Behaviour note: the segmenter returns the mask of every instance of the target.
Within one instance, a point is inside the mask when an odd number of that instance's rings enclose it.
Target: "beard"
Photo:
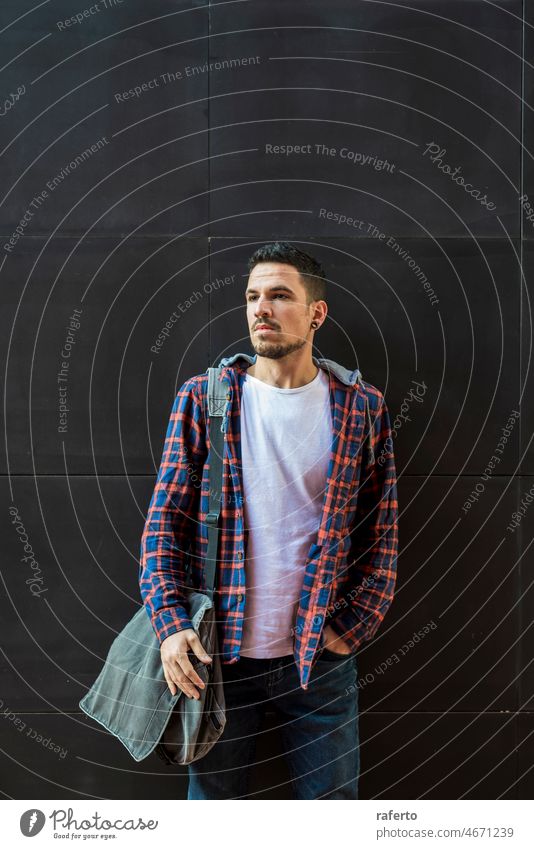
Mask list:
[[[256,354],[259,356],[271,359],[280,359],[302,348],[306,343],[306,339],[299,338],[292,342],[270,342],[267,340],[252,341],[252,346]]]

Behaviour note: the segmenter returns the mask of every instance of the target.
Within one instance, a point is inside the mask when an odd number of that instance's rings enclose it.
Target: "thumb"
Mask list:
[[[205,650],[197,634],[195,633],[189,637],[188,641],[190,646],[196,657],[203,662],[207,663],[207,662],[211,663],[212,659],[209,655]]]

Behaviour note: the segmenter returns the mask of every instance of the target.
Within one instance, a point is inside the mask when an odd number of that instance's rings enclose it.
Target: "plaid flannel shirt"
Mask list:
[[[316,538],[309,547],[294,628],[294,656],[303,690],[307,689],[311,670],[323,647],[323,627],[328,623],[353,651],[373,637],[392,602],[395,587],[398,546],[398,513],[396,476],[389,414],[381,391],[363,380],[358,369],[352,372],[330,360],[313,358],[315,364],[328,371],[333,428],[332,443],[321,519]],[[192,626],[186,603],[187,587],[205,590],[203,560],[207,551],[208,535],[205,520],[209,505],[210,446],[207,405],[207,373],[189,378],[179,390],[172,407],[159,468],[142,535],[139,578],[140,593],[160,644],[171,634]],[[256,357],[240,353],[221,361],[227,393],[219,549],[214,599],[222,663],[238,662],[246,599],[246,552],[247,534],[243,517],[243,496],[240,469],[240,410],[243,379]]]

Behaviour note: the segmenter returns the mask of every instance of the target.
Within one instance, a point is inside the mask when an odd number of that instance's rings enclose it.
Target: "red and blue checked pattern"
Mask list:
[[[398,546],[398,510],[396,477],[389,414],[381,391],[361,379],[349,385],[328,369],[333,427],[332,445],[321,520],[317,536],[308,553],[294,631],[294,653],[302,688],[307,690],[311,669],[320,652],[323,626],[328,623],[353,651],[374,636],[392,601],[395,587]],[[209,474],[210,444],[207,426],[207,395],[208,373],[193,377],[183,384],[173,403],[161,461],[142,536],[139,579],[141,595],[160,643],[174,632],[193,626],[187,613],[186,587],[205,590],[203,563],[208,541],[205,519],[209,505]],[[222,369],[221,379],[227,383],[227,416],[220,525],[220,540],[215,601],[222,663],[238,661],[246,597],[245,563],[247,539],[243,521],[243,497],[240,467],[240,413],[242,388],[248,364],[240,361]]]

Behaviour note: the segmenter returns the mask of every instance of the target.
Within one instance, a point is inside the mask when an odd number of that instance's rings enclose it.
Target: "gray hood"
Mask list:
[[[333,372],[337,376],[339,380],[347,385],[353,385],[357,382],[361,382],[361,373],[359,369],[350,370],[332,360],[324,358],[316,358],[312,356],[313,362],[318,366]],[[258,355],[250,355],[243,353],[238,353],[228,357],[222,358],[219,363],[219,367],[232,366],[240,360],[245,360],[249,365],[253,365]]]

